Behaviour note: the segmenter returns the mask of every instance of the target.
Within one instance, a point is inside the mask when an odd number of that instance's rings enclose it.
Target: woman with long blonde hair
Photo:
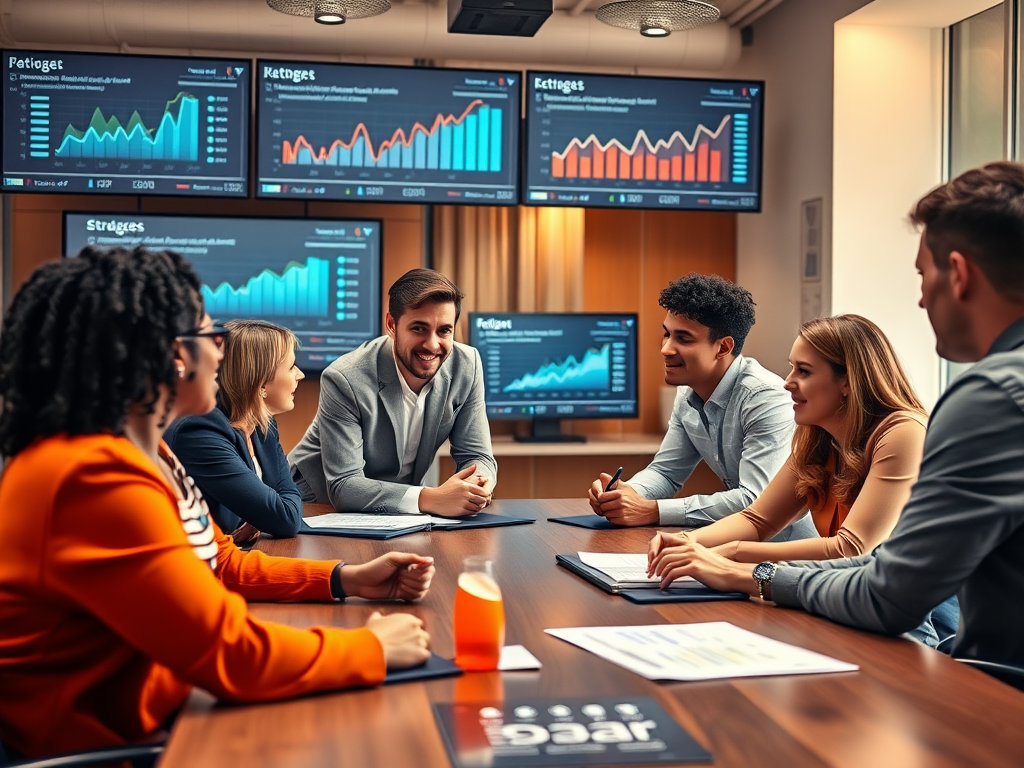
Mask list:
[[[302,518],[302,502],[282,449],[274,416],[294,408],[294,393],[303,374],[296,364],[296,337],[290,330],[261,320],[233,320],[224,325],[229,331],[220,368],[218,406],[210,413],[182,418],[170,426],[165,438],[200,488],[217,523],[241,545],[252,544],[261,531],[277,537],[295,537]]]
[[[746,563],[835,559],[868,553],[891,534],[916,478],[923,451],[927,415],[887,338],[875,324],[857,314],[815,319],[803,325],[792,348],[786,388],[792,395],[796,426],[791,457],[752,505],[699,530],[679,535],[658,533],[650,543],[651,572],[669,582],[681,567],[700,581],[700,563],[712,568],[725,565],[715,557]],[[783,542],[766,541],[809,509],[820,538]]]

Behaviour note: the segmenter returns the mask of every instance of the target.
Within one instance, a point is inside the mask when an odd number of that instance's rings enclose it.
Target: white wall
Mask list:
[[[835,27],[835,110],[833,176],[833,312],[854,312],[868,317],[877,323],[893,343],[922,400],[930,407],[939,395],[939,360],[934,350],[934,337],[924,312],[917,305],[919,282],[914,266],[919,237],[907,221],[907,213],[917,198],[942,181],[943,69],[942,30],[922,27],[866,26],[842,22]]]
[[[831,240],[832,182],[833,24],[865,4],[866,0],[787,0],[754,24],[753,46],[744,49],[739,64],[723,76],[765,79],[766,114],[764,161],[763,212],[738,215],[737,281],[752,292],[757,305],[757,321],[745,350],[767,367],[785,376],[788,355],[800,322],[800,239],[799,218],[801,201],[819,197],[823,198],[823,290],[824,313],[829,314],[828,284]]]
[[[754,43],[728,75],[766,79],[766,132],[763,213],[738,215],[737,280],[754,293],[759,318],[745,350],[777,373],[786,372],[786,358],[800,321],[800,202],[820,196],[823,200],[823,314],[856,312],[876,321],[893,341],[923,400],[930,406],[938,395],[939,364],[925,314],[915,306],[920,291],[913,265],[918,237],[905,221],[912,203],[941,180],[942,96],[942,29],[998,3],[992,0],[787,0],[754,24]]]

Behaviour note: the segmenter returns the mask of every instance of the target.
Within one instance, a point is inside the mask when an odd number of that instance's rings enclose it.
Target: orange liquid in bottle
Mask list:
[[[496,669],[504,642],[505,626],[502,597],[497,584],[483,572],[460,573],[454,608],[454,628],[456,651],[455,663],[467,671],[487,671]]]

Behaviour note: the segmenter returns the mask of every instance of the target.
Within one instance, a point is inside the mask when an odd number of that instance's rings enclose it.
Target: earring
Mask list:
[[[268,395],[267,391],[265,388],[261,388],[260,393],[261,397],[265,399]]]
[[[180,379],[184,378],[185,374],[184,369],[178,369],[178,378]]]

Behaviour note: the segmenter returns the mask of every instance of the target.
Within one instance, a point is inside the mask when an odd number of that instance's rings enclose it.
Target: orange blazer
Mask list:
[[[216,568],[198,558],[186,538],[173,489],[152,461],[123,436],[95,435],[43,438],[10,460],[0,481],[0,739],[27,757],[132,742],[163,726],[183,704],[192,686],[199,686],[224,699],[242,701],[271,700],[327,689],[380,683],[386,674],[381,643],[369,630],[299,629],[257,620],[248,614],[246,600],[331,601],[329,578],[336,563],[266,556],[259,552],[242,552],[218,528]]]

